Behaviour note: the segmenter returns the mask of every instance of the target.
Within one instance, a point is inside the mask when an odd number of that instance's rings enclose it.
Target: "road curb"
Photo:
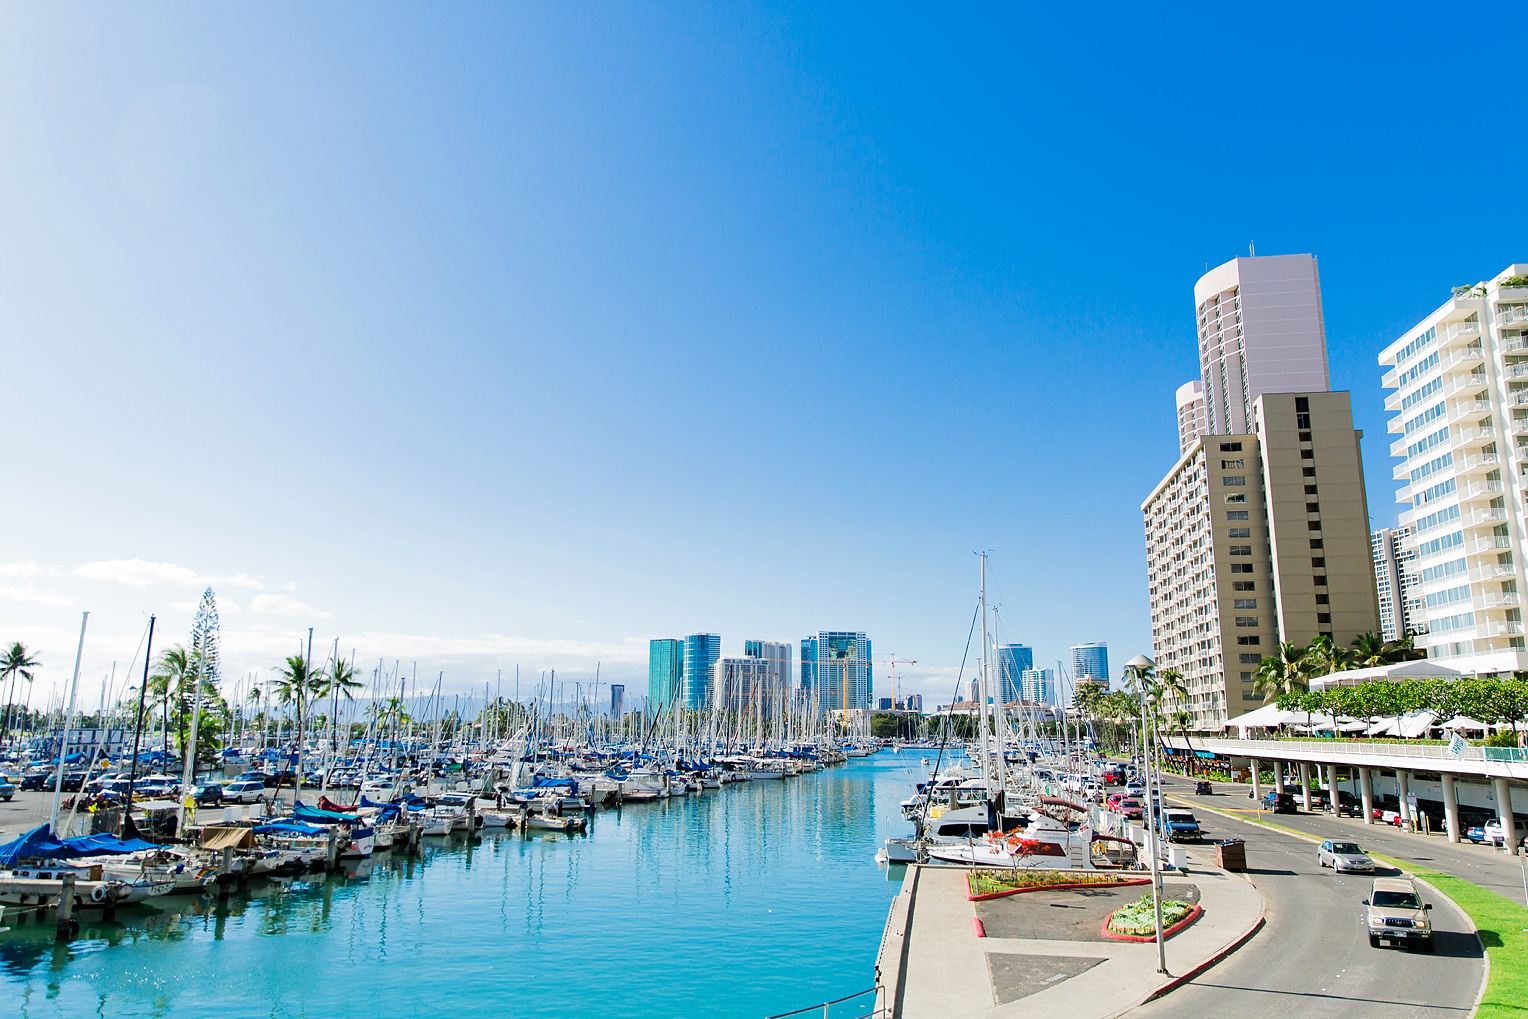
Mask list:
[[[1207,959],[1201,962],[1183,974],[1172,978],[1152,991],[1141,1003],[1150,1002],[1167,994],[1206,971],[1227,957],[1253,938],[1266,924],[1266,915],[1260,915],[1251,927],[1232,942]]]

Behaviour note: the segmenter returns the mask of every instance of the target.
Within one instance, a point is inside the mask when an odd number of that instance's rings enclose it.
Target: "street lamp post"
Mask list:
[[[1150,741],[1148,723],[1146,682],[1156,663],[1146,655],[1138,655],[1126,664],[1126,669],[1135,677],[1141,712],[1141,735],[1142,763],[1145,774],[1145,788],[1148,801],[1144,814],[1147,821],[1147,845],[1152,883],[1152,894],[1156,928],[1156,939],[1158,962],[1157,973],[1168,975],[1165,959],[1165,941],[1163,927],[1161,900],[1162,889],[1157,840],[1157,823],[1154,813],[1155,802],[1154,793],[1155,788],[1152,778]],[[1149,699],[1154,703],[1155,697]]]

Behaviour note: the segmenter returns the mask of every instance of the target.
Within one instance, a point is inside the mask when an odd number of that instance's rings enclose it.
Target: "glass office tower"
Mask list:
[[[713,666],[720,657],[721,636],[717,634],[697,633],[688,635],[684,640],[684,669],[680,684],[680,701],[683,707],[694,710],[704,709],[709,706]]]
[[[654,714],[669,709],[680,692],[684,665],[684,642],[678,639],[662,638],[649,641],[649,676],[648,685],[649,711]]]
[[[1033,669],[1033,648],[1017,643],[998,646],[997,651],[1000,695],[1002,703],[1012,703],[1021,699],[1021,675],[1024,671]]]
[[[837,631],[820,631],[815,637],[803,638],[801,675],[803,687],[811,691],[820,711],[868,710],[872,703],[873,682],[871,660],[871,643],[863,632]]]
[[[1106,643],[1096,642],[1071,647],[1074,681],[1088,678],[1109,679],[1108,653]]]

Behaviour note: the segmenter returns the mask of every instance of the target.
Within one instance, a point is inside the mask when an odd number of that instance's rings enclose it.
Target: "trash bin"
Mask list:
[[[1230,839],[1216,842],[1217,865],[1226,871],[1246,872],[1245,844],[1242,839]]]

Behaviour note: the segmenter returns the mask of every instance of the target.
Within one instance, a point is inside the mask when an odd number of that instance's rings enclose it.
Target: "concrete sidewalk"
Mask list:
[[[1205,966],[1256,932],[1262,922],[1266,901],[1249,881],[1214,867],[1214,847],[1190,849],[1189,874],[1168,876],[1168,883],[1189,882],[1198,887],[1204,913],[1195,923],[1165,944],[1170,978],[1156,972],[1156,945],[1106,941],[976,937],[976,904],[967,900],[966,871],[957,868],[923,867],[904,885],[907,901],[896,904],[892,918],[905,917],[905,938],[888,938],[880,965],[888,986],[895,988],[894,1015],[915,1019],[932,1019],[1020,1017],[1049,1005],[1076,1019],[1102,1019],[1120,1015],[1179,982],[1176,978]]]

